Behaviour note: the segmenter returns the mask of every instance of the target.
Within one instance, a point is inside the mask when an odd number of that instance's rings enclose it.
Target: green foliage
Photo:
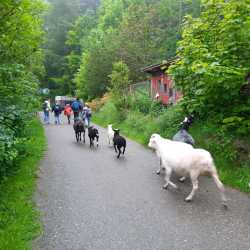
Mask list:
[[[36,178],[37,178],[36,173],[39,161],[41,158],[46,144],[45,137],[41,123],[37,120],[32,119],[23,132],[26,135],[27,139],[22,143],[26,150],[25,156],[16,166],[17,170],[14,175],[10,175],[0,182],[0,201],[1,199],[0,208],[0,249],[11,249],[15,250],[26,249],[32,249],[32,241],[40,232],[40,223],[38,218],[38,214],[34,207],[33,201],[33,193],[35,188]]]
[[[234,116],[233,116],[225,118],[222,122],[223,122],[223,126],[222,128],[227,131],[236,131],[237,134],[242,135],[250,134],[250,120],[244,117]]]
[[[32,1],[27,0],[23,1],[5,1],[0,3],[0,59],[0,146],[0,180],[11,171],[20,155],[25,155],[25,145],[26,137],[23,132],[26,124],[38,104],[38,77],[41,77],[43,71],[42,62],[42,53],[40,48],[43,32],[41,27],[43,15],[46,9],[46,5],[42,1],[38,0]]]
[[[186,16],[183,26],[182,39],[178,45],[178,53],[179,61],[171,67],[169,71],[175,81],[176,85],[181,89],[184,95],[184,104],[189,112],[196,112],[203,116],[219,113],[224,113],[224,119],[227,116],[241,116],[237,110],[247,105],[246,100],[240,94],[241,87],[246,83],[245,79],[249,71],[250,63],[248,50],[250,37],[250,33],[245,31],[250,29],[249,12],[249,5],[246,0],[240,1],[236,0],[226,1],[221,0],[217,1],[208,0],[203,1],[201,17],[197,18]],[[243,120],[248,118],[242,115]],[[234,109],[233,114],[230,112]]]
[[[208,119],[198,122],[194,123],[190,130],[190,132],[196,140],[196,143],[199,147],[207,149],[213,156],[215,160],[216,165],[219,171],[220,177],[224,183],[233,187],[238,188],[242,191],[250,192],[249,186],[248,186],[250,178],[250,142],[249,138],[240,138],[237,136],[233,135],[232,130],[225,131],[223,125],[217,123],[212,119]]]
[[[129,76],[129,70],[126,64],[121,61],[113,64],[113,68],[112,72],[110,76],[111,82],[111,88],[112,98],[114,103],[117,108],[117,109],[122,111],[127,108],[127,96],[129,84],[130,83]]]
[[[127,97],[128,105],[130,109],[136,110],[146,115],[147,114],[149,114],[153,116],[157,116],[161,114],[165,109],[164,105],[160,102],[156,101],[153,101],[151,97],[149,95],[147,91],[135,91],[131,96]]]
[[[46,22],[45,28],[46,32],[45,55],[45,63],[46,75],[42,80],[42,87],[47,87],[53,90],[51,96],[71,94],[74,95],[76,90],[75,82],[73,80],[81,61],[82,45],[84,45],[87,31],[89,31],[95,22],[95,16],[92,10],[95,10],[98,1],[92,1],[72,0],[71,1],[65,0],[49,0],[50,6],[50,10],[45,20]],[[58,81],[54,81],[56,78]]]

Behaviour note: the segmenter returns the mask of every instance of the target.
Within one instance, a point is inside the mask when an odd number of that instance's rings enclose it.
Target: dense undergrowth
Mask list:
[[[27,139],[23,142],[23,154],[16,159],[15,165],[5,178],[0,183],[0,249],[9,249],[13,250],[28,249],[32,249],[32,240],[40,231],[40,224],[38,220],[38,213],[35,209],[32,200],[32,196],[35,187],[36,173],[38,163],[42,156],[46,143],[42,126],[37,119],[32,119],[25,129],[24,133]]]
[[[222,129],[222,125],[214,118],[210,117],[206,120],[199,120],[197,117],[190,130],[190,132],[196,140],[196,147],[200,147],[208,150],[212,153],[219,171],[220,177],[225,184],[245,192],[250,192],[249,184],[250,180],[250,138],[241,138]],[[111,123],[115,127],[119,128],[123,134],[137,141],[142,144],[146,145],[152,133],[158,133],[167,138],[171,138],[178,131],[180,123],[185,115],[179,105],[172,106],[168,108],[160,107],[160,105],[147,101],[147,98],[140,98],[132,97],[130,101],[130,109],[126,111],[118,111],[115,105],[110,101],[105,104],[93,117],[95,122],[105,127]]]

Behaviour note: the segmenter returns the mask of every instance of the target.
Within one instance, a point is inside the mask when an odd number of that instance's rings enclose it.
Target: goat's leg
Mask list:
[[[117,158],[119,158],[121,153],[121,148],[119,147],[117,147],[119,152],[117,156]]]
[[[79,139],[81,142],[81,130],[79,133]]]
[[[180,183],[181,182],[184,182],[186,180],[186,176],[183,176],[179,178]]]
[[[85,131],[83,131],[83,141],[85,144]]]
[[[192,191],[190,193],[185,199],[185,201],[189,202],[190,200],[191,202],[194,196],[196,191],[197,191],[198,187],[198,174],[196,173],[191,173],[190,176],[192,184],[193,188],[192,186]]]
[[[170,185],[175,188],[177,189],[178,187],[177,185],[170,181],[171,173],[172,173],[172,169],[170,168],[166,168],[165,171],[165,183],[163,187],[165,189],[169,188],[168,187],[168,185]]]
[[[117,152],[116,143],[115,145],[114,143],[114,147],[116,154]]]
[[[123,155],[124,155],[126,147],[124,145],[123,149],[123,153],[122,151]]]
[[[226,205],[227,207],[226,202],[227,200],[225,196],[225,190],[224,186],[221,181],[220,181],[217,173],[216,172],[212,174],[212,177],[216,185],[220,191],[222,201],[225,207]]]
[[[97,143],[97,148],[99,145],[99,136],[96,137]]]
[[[161,172],[162,166],[162,162],[160,157],[160,166],[158,170],[157,169],[156,173],[158,176]]]
[[[76,140],[78,143],[78,135],[76,131],[75,134]]]

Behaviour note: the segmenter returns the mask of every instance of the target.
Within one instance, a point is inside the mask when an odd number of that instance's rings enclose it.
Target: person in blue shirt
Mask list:
[[[80,113],[82,109],[82,105],[78,97],[71,105],[72,110],[73,110],[74,117],[74,121],[78,120],[79,118],[79,113]]]

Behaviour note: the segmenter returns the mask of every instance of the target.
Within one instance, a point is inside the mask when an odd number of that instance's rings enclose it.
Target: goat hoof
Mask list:
[[[160,175],[160,170],[159,170],[155,172],[157,173],[155,174]]]
[[[182,177],[177,180],[182,183],[185,181],[186,177]]]
[[[185,201],[187,202],[191,202],[193,200],[190,198],[186,198]]]
[[[228,210],[228,207],[227,203],[224,202],[222,203],[223,209]]]
[[[168,188],[168,184],[165,185],[161,188],[164,189],[166,190]]]

